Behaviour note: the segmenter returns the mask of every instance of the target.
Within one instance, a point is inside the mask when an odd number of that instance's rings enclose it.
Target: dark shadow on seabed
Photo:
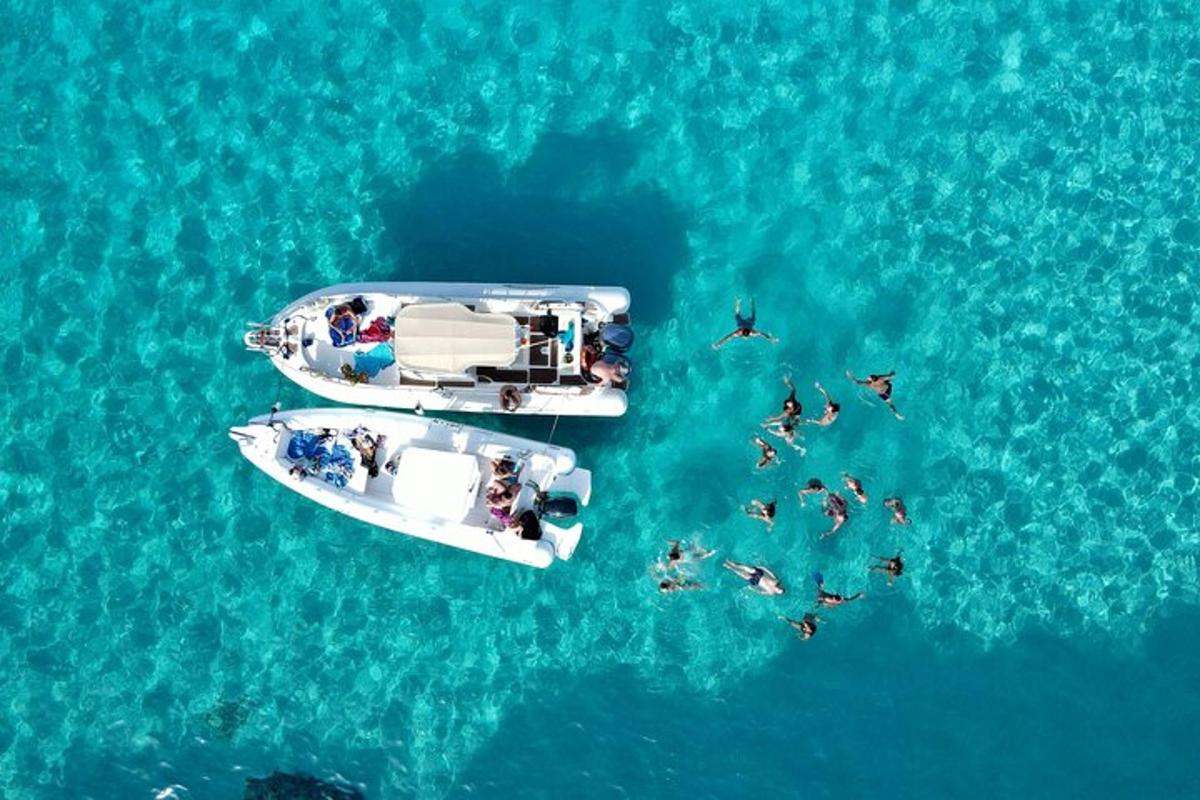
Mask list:
[[[493,157],[479,152],[463,152],[433,164],[416,182],[402,190],[384,184],[371,187],[380,198],[378,209],[387,232],[381,256],[395,266],[387,277],[394,280],[623,285],[631,291],[633,320],[653,324],[668,318],[672,308],[671,283],[676,273],[685,266],[688,256],[684,217],[656,187],[631,183],[631,169],[637,158],[630,134],[597,130],[580,135],[548,134],[538,143],[528,160],[505,175]]]
[[[924,628],[911,612],[877,590],[859,620],[840,619],[834,610],[812,642],[793,642],[780,658],[717,697],[691,689],[667,670],[650,685],[626,667],[603,673],[575,675],[550,695],[528,694],[534,701],[509,711],[496,734],[460,774],[449,797],[602,798],[618,797],[951,798],[1188,796],[1200,775],[1193,749],[1200,705],[1200,651],[1178,643],[1200,639],[1200,610],[1189,608],[1156,623],[1139,654],[1114,653],[1103,641],[1068,641],[1045,633],[1024,634],[1017,644],[983,652],[956,631],[933,632],[924,647],[904,635]],[[1104,728],[1124,731],[1123,740],[1089,735]],[[789,636],[781,624],[763,635]],[[787,759],[763,759],[764,753],[790,753]],[[854,773],[838,770],[836,764],[857,763]]]

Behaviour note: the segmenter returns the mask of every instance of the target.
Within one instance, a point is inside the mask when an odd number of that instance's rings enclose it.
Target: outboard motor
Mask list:
[[[611,323],[604,325],[600,332],[600,340],[606,350],[611,350],[617,353],[623,353],[631,349],[634,339],[634,333],[631,326]]]
[[[557,519],[573,517],[578,514],[578,500],[571,496],[563,495],[552,497],[544,492],[538,492],[535,501],[535,508],[539,516],[546,516]]]

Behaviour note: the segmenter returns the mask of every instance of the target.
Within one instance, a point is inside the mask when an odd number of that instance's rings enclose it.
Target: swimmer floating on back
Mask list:
[[[732,571],[736,575],[746,581],[753,590],[764,595],[779,595],[784,593],[785,589],[776,575],[767,568],[743,564],[727,559],[722,566]]]
[[[750,304],[750,317],[742,317],[741,312],[741,300],[737,297],[734,309],[737,326],[735,330],[723,337],[712,345],[713,349],[719,349],[729,340],[733,338],[762,338],[774,344],[778,342],[777,338],[769,334],[754,329],[756,318],[755,302],[752,297]]]
[[[892,384],[895,375],[895,371],[882,374],[870,374],[866,380],[861,380],[855,377],[851,371],[847,370],[846,375],[852,381],[873,391],[888,407],[898,420],[904,420],[903,416],[894,405],[891,398],[893,388]]]

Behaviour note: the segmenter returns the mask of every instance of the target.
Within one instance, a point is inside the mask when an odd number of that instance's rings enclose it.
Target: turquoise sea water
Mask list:
[[[1200,254],[1200,11],[1186,2],[910,3],[271,3],[6,3],[0,14],[0,320],[7,331],[0,409],[9,432],[0,473],[0,796],[237,798],[244,778],[280,768],[358,783],[369,797],[843,797],[1182,796],[1194,794],[1200,698],[1200,578],[1197,258]],[[320,404],[239,347],[242,325],[323,284],[375,278],[619,283],[631,288],[639,336],[631,413],[619,420],[562,420],[554,435],[596,473],[585,538],[573,560],[541,573],[374,530],[302,501],[240,460],[224,429],[282,399],[289,408]],[[700,574],[707,591],[660,597],[648,572],[669,538],[683,535],[776,570],[792,590],[781,599],[751,596],[711,561]],[[814,415],[820,379],[844,405],[840,421],[806,436],[807,453],[759,474],[748,438],[780,402],[788,373]],[[835,539],[817,541],[826,519],[793,499],[798,481],[859,474],[873,499]],[[798,643],[774,615],[807,610],[814,569],[836,590],[869,592],[865,601],[831,611],[813,641]],[[901,423],[850,387],[842,371],[896,371]],[[757,298],[760,325],[784,341],[708,345],[732,327],[732,298]],[[864,571],[870,556],[903,548],[909,569],[893,589]],[[774,534],[738,511],[753,496],[782,501]],[[545,438],[552,420],[465,420]],[[915,525],[891,527],[877,500],[905,496]]]

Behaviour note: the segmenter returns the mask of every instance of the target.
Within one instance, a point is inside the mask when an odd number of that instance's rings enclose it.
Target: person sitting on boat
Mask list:
[[[628,360],[616,355],[612,357],[602,356],[590,365],[589,373],[596,381],[598,386],[602,387],[611,385],[621,388],[625,386],[630,372]]]
[[[521,539],[533,541],[541,540],[542,536],[540,521],[536,512],[529,510],[524,510],[507,525],[506,531],[518,534]]]
[[[737,297],[734,309],[737,326],[735,330],[723,337],[712,345],[713,349],[719,349],[729,340],[733,338],[762,338],[774,344],[779,342],[777,338],[767,333],[755,330],[756,312],[755,303],[752,297],[750,305],[751,309],[749,317],[742,317],[741,312],[741,300]]]
[[[492,470],[492,478],[491,485],[499,488],[517,481],[520,470],[520,465],[508,455],[500,458],[492,459],[490,463]]]
[[[381,435],[377,437],[366,429],[360,426],[350,433],[350,441],[353,447],[359,452],[363,465],[368,471],[368,477],[375,478],[379,473],[379,467],[376,460],[378,449],[387,438]]]
[[[328,320],[331,342],[335,348],[345,347],[354,344],[357,338],[358,318],[349,304],[341,304],[327,309],[326,316]]]
[[[289,475],[298,481],[302,481],[310,474],[303,464],[297,462],[289,471]]]
[[[731,571],[736,575],[746,581],[753,590],[763,595],[777,595],[782,594],[786,591],[777,576],[770,570],[764,567],[747,565],[730,560],[726,560],[722,566]]]

